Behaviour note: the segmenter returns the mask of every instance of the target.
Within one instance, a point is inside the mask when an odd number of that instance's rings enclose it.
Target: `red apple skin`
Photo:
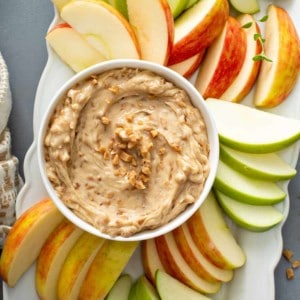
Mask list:
[[[206,67],[210,62],[211,57],[206,56],[202,63],[202,70],[200,66],[200,69],[195,85],[204,98],[220,98],[221,96],[230,85],[237,76],[241,69],[245,59],[246,51],[246,35],[239,23],[236,19],[230,16],[227,21],[227,24],[225,36],[223,47],[219,61],[213,75],[208,84],[204,89],[200,88],[199,86],[205,76],[207,76]],[[207,53],[209,53],[209,48]]]
[[[49,32],[51,32],[56,29],[61,28],[71,28],[71,27],[68,23],[64,22],[62,23],[57,24],[52,28],[51,29]]]
[[[196,25],[189,33],[179,40],[176,40],[176,21],[175,24],[175,32],[174,43],[173,47],[168,63],[170,65],[178,63],[194,55],[200,51],[210,46],[212,42],[216,39],[221,32],[229,16],[229,5],[227,0],[217,0],[216,3],[212,9],[201,22]],[[184,13],[183,14],[179,19],[183,17]],[[188,9],[194,9],[192,7]]]

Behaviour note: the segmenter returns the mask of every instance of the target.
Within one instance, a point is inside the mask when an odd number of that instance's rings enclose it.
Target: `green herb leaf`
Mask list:
[[[253,23],[251,22],[249,22],[245,24],[241,27],[243,28],[247,29],[245,28],[250,28],[251,27]]]
[[[268,18],[268,15],[266,15],[257,21],[261,22],[266,22]]]
[[[263,54],[262,53],[257,55],[252,58],[254,61],[260,61],[264,60],[269,62],[273,62],[272,60],[268,58]]]

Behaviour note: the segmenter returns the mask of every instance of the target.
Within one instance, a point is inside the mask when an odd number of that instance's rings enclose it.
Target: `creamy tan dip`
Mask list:
[[[47,175],[62,201],[78,216],[101,231],[110,235],[130,236],[143,230],[156,228],[170,221],[180,213],[190,204],[197,201],[209,172],[208,158],[209,146],[205,124],[199,110],[194,107],[185,91],[159,76],[148,71],[128,68],[104,72],[71,88],[57,106],[49,124],[45,139],[45,151]]]

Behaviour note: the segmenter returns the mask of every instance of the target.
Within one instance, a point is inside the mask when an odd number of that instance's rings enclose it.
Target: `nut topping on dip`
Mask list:
[[[102,232],[112,236],[122,236],[127,237],[144,230],[157,228],[173,219],[190,204],[197,201],[209,172],[208,158],[209,146],[205,123],[198,109],[193,106],[186,92],[160,76],[149,71],[130,68],[125,68],[105,72],[89,79],[71,88],[57,106],[50,120],[44,143],[47,175],[61,200],[80,218],[91,224]]]

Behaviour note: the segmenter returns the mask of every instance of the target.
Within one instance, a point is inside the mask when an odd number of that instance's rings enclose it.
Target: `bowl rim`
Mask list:
[[[190,81],[171,69],[156,63],[142,60],[132,59],[114,59],[93,65],[76,74],[66,81],[56,92],[52,97],[45,112],[42,117],[41,125],[38,131],[37,144],[38,167],[41,174],[42,181],[47,192],[59,211],[70,221],[77,226],[85,231],[102,238],[119,241],[139,241],[157,237],[173,230],[179,226],[192,216],[196,212],[208,195],[212,187],[216,175],[219,157],[219,140],[216,125],[213,117],[205,103],[206,102]],[[187,206],[186,209],[169,222],[152,230],[145,230],[132,235],[128,237],[118,236],[111,236],[102,232],[90,224],[84,221],[80,218],[59,199],[46,174],[44,159],[44,139],[50,118],[53,113],[56,106],[69,89],[78,82],[83,80],[94,74],[99,74],[112,69],[125,68],[125,67],[132,68],[145,69],[155,73],[174,83],[178,87],[185,90],[189,96],[193,105],[200,110],[202,116],[205,122],[210,146],[209,161],[210,171],[203,188],[199,197],[194,203]]]

